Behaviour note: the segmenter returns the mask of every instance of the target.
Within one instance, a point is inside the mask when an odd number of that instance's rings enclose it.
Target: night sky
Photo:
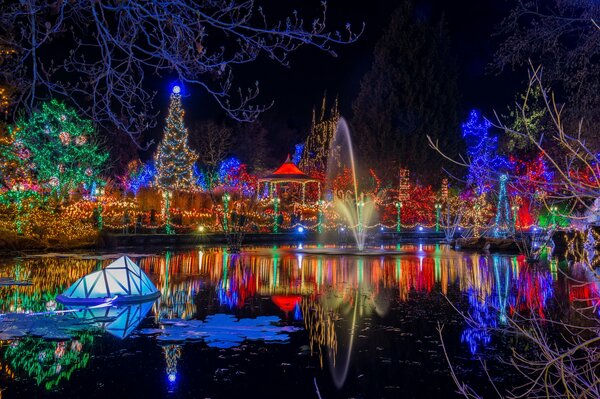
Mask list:
[[[263,56],[253,63],[234,69],[237,82],[243,88],[258,81],[262,90],[258,101],[265,105],[274,100],[274,106],[260,117],[268,132],[274,148],[289,148],[281,152],[291,151],[294,143],[303,141],[309,131],[312,108],[319,105],[325,91],[331,99],[338,94],[342,116],[351,118],[351,105],[359,90],[361,78],[370,68],[375,44],[387,26],[393,11],[402,1],[370,0],[367,8],[364,1],[332,0],[328,2],[328,26],[330,30],[343,29],[346,22],[350,22],[357,31],[364,21],[364,33],[356,43],[335,47],[338,56],[334,57],[317,49],[306,46],[291,54],[289,68],[278,64]],[[443,15],[446,21],[459,73],[460,108],[458,112],[461,120],[465,118],[471,108],[478,108],[491,117],[494,109],[502,112],[511,104],[526,78],[526,71],[506,72],[499,76],[489,71],[489,64],[501,39],[493,34],[510,9],[510,3],[506,1],[454,0],[420,0],[417,7],[419,13],[434,23]],[[226,118],[212,98],[200,89],[192,88],[184,101],[188,121]],[[320,1],[312,0],[290,1],[271,0],[256,3],[263,4],[267,15],[284,15],[295,9],[308,20],[320,6]],[[161,89],[164,95],[158,94],[160,105],[161,117],[158,127],[146,137],[158,141],[162,132],[162,115],[166,113],[170,81],[165,80]]]

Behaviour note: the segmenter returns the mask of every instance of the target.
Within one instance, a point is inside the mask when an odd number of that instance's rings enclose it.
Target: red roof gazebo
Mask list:
[[[320,191],[320,180],[310,177],[299,169],[291,160],[289,153],[286,160],[276,171],[258,180],[258,192],[260,192],[260,184],[264,182],[269,184],[269,193],[272,197],[278,183],[296,183],[302,185],[302,203],[305,203],[305,185],[312,182],[317,183]]]

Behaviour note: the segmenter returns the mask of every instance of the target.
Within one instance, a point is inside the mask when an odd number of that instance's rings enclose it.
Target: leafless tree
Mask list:
[[[577,109],[577,117],[585,117],[584,122],[589,126],[600,127],[600,113],[597,108],[600,97],[600,65],[597,61],[600,56],[600,32],[597,27],[600,20],[600,2],[584,0],[513,0],[514,7],[501,24],[498,34],[503,40],[494,58],[492,69],[498,72],[508,68],[521,66],[527,68],[530,61],[537,65],[543,65],[545,72],[545,83],[561,90],[565,95],[571,109]],[[567,116],[565,120],[569,126],[575,128],[580,121],[575,117],[571,118]],[[591,134],[589,139],[595,138]]]
[[[579,123],[577,131],[570,131],[564,124],[564,106],[558,103],[553,93],[543,85],[542,67],[531,67],[528,88],[521,104],[516,105],[523,119],[527,118],[529,94],[535,90],[540,93],[543,103],[547,110],[551,126],[545,132],[531,131],[525,123],[522,130],[518,131],[508,124],[497,114],[495,126],[515,136],[521,137],[529,143],[532,149],[540,153],[555,175],[554,180],[544,184],[544,196],[538,199],[538,192],[524,192],[522,188],[531,185],[526,176],[509,175],[509,180],[513,189],[549,211],[556,203],[566,204],[566,212],[558,210],[555,215],[586,221],[596,221],[600,215],[598,199],[600,195],[600,150],[594,142],[590,143],[586,140],[586,134],[583,123]],[[471,159],[461,156],[457,159],[448,157],[438,143],[434,142],[430,138],[430,145],[444,157],[461,166],[468,167]],[[579,214],[572,211],[580,208]]]
[[[206,166],[213,174],[220,164],[228,155],[232,144],[232,129],[223,124],[218,124],[213,121],[207,121],[205,122],[198,122],[193,126],[191,134],[191,140],[192,146],[197,150],[200,157],[200,162]]]
[[[572,202],[589,211],[595,211],[594,204],[595,200],[600,197],[600,166],[599,149],[593,143],[589,144],[586,140],[582,122],[576,131],[568,131],[563,121],[564,105],[558,104],[553,93],[543,86],[542,67],[532,68],[529,83],[529,92],[536,87],[540,87],[543,100],[552,121],[552,128],[540,136],[525,129],[519,133],[504,124],[501,118],[497,117],[497,126],[516,135],[520,135],[529,140],[533,147],[542,154],[556,175],[555,181],[551,185],[545,201],[567,201]],[[518,107],[526,118],[527,95],[524,103]]]
[[[466,208],[464,202],[458,196],[450,195],[443,205],[441,221],[441,225],[444,232],[446,241],[448,242],[452,242],[456,233],[460,228],[461,223],[466,212]]]
[[[322,2],[322,15],[307,22],[295,11],[285,18],[270,20],[254,0],[163,0],[141,1],[101,0],[96,1],[34,0],[6,1],[2,6],[0,17],[0,47],[14,52],[0,64],[0,78],[15,88],[14,111],[33,108],[38,101],[57,96],[69,98],[85,115],[108,129],[127,132],[135,141],[141,132],[156,124],[156,113],[152,105],[155,94],[146,83],[149,78],[171,76],[188,86],[200,87],[210,94],[231,117],[241,121],[251,121],[268,106],[255,105],[259,86],[235,90],[232,67],[254,61],[262,54],[283,65],[288,65],[288,54],[305,44],[334,55],[333,45],[355,42],[362,31],[355,33],[347,23],[344,32],[326,30],[326,4]]]
[[[255,214],[258,206],[256,195],[248,195],[241,190],[233,190],[219,185],[219,167],[229,154],[233,140],[233,129],[223,124],[218,124],[214,121],[198,122],[192,129],[192,144],[197,150],[200,156],[200,161],[204,167],[206,189],[217,212],[220,216],[218,222],[227,241],[229,252],[236,253],[240,251],[246,234],[250,231],[252,224],[251,215]]]

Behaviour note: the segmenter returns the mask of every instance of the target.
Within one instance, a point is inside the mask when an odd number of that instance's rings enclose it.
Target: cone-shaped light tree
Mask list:
[[[184,190],[188,190],[194,187],[193,166],[199,156],[188,147],[188,132],[184,122],[184,112],[181,101],[180,86],[175,86],[171,95],[169,110],[164,131],[164,136],[162,141],[158,146],[155,159],[156,173],[156,181],[159,187],[165,191]]]
[[[169,111],[166,121],[163,140],[158,146],[155,158],[156,174],[156,183],[163,190],[163,194],[165,198],[165,208],[166,230],[168,234],[172,233],[172,229],[170,225],[169,202],[173,191],[182,190],[190,190],[194,185],[193,166],[199,156],[188,147],[188,132],[184,122],[184,111],[182,107],[180,87],[175,85],[172,92],[170,102]]]

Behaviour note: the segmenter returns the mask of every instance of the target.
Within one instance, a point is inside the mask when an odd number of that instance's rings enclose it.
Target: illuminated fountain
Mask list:
[[[366,199],[364,193],[359,190],[358,184],[356,163],[349,128],[344,118],[340,118],[336,133],[331,142],[327,166],[327,182],[326,189],[331,192],[334,208],[345,220],[355,242],[356,248],[360,251],[364,250],[368,231],[368,227],[375,209],[373,201]]]
[[[331,202],[336,212],[344,221],[346,226],[341,228],[340,231],[350,231],[355,245],[349,248],[334,248],[321,246],[317,248],[297,248],[294,252],[301,252],[319,254],[336,254],[369,255],[396,254],[402,252],[397,250],[390,250],[382,248],[366,248],[366,243],[370,227],[373,223],[375,212],[375,200],[376,194],[367,194],[360,188],[360,175],[348,126],[344,118],[340,118],[335,135],[331,139],[327,164],[325,192],[325,200]],[[324,237],[324,243],[328,239]]]

